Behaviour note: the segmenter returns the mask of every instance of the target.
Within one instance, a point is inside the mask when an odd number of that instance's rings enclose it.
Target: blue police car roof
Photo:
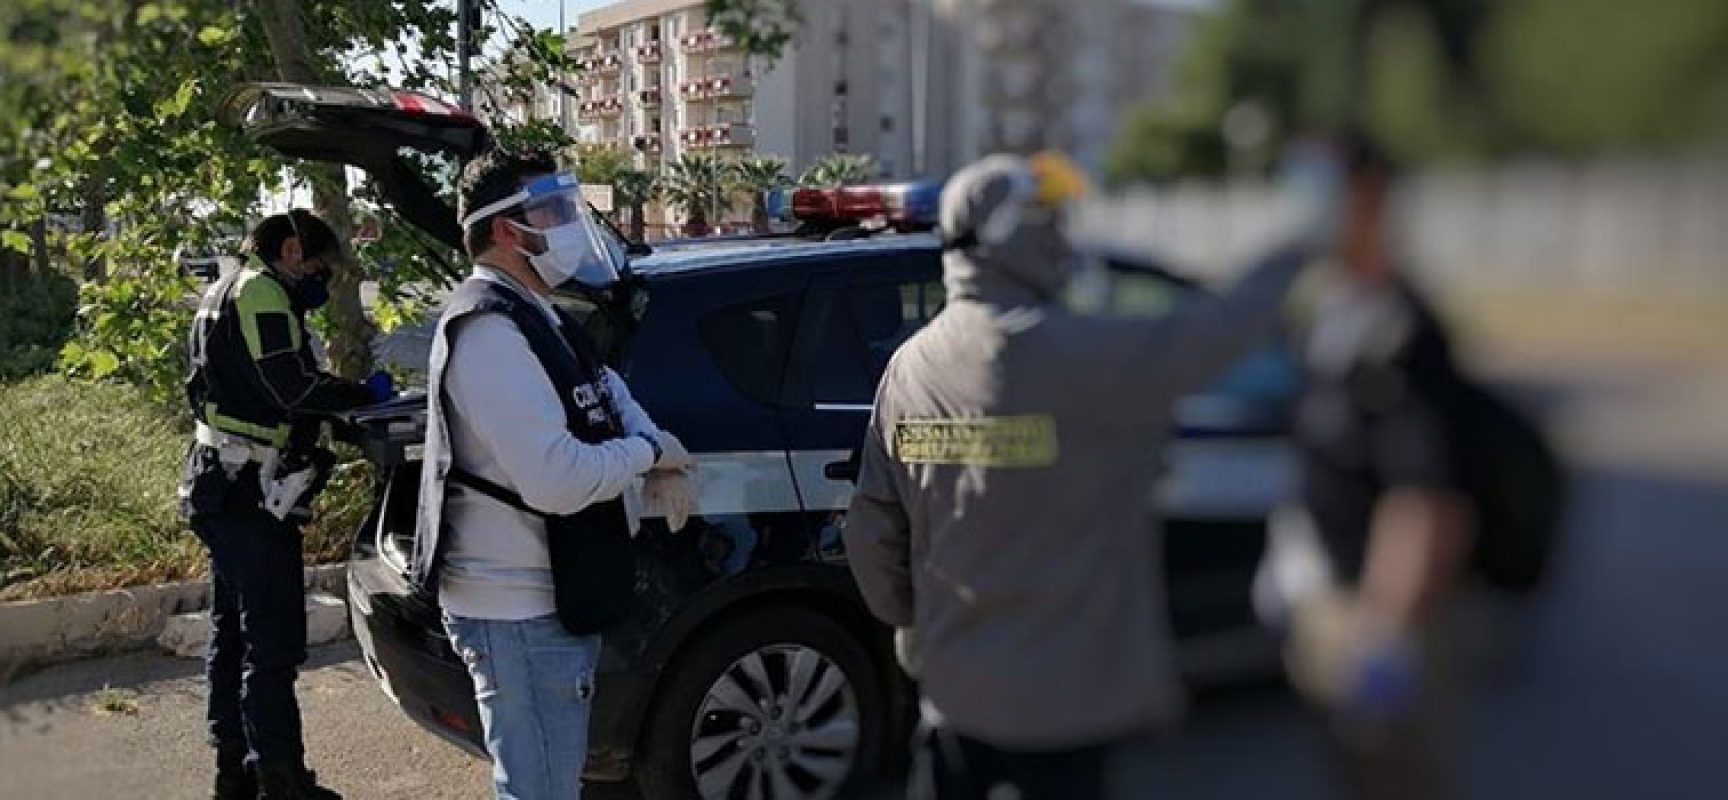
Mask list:
[[[938,237],[930,233],[884,234],[867,238],[839,241],[821,241],[784,237],[761,237],[726,240],[675,242],[655,245],[654,253],[631,261],[632,271],[647,277],[668,276],[730,266],[761,265],[814,258],[858,254],[903,252],[918,250],[938,250],[940,245]]]

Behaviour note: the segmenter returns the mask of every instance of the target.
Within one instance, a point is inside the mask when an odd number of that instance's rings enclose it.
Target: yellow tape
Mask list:
[[[942,464],[993,467],[1025,468],[1050,466],[1058,460],[1060,447],[1054,418],[1046,415],[951,419],[904,420],[895,424],[893,439],[894,456],[904,464]]]

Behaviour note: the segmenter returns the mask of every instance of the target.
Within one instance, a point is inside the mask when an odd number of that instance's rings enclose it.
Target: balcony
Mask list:
[[[699,78],[682,82],[678,88],[681,97],[690,102],[697,102],[716,99],[748,97],[754,94],[754,81],[746,72],[725,75]]]
[[[718,125],[692,127],[681,130],[679,134],[680,141],[687,149],[721,149],[754,147],[754,127],[746,123],[723,123]]]
[[[663,49],[660,41],[652,41],[635,47],[636,60],[643,64],[659,64],[663,58]]]
[[[581,103],[578,107],[578,117],[587,120],[609,118],[618,116],[624,110],[624,102],[617,98],[609,98],[600,100],[592,100]]]
[[[577,65],[585,74],[602,75],[616,73],[622,69],[623,61],[621,54],[615,50],[608,50],[604,51],[597,51],[592,55],[578,61]]]
[[[661,89],[656,88],[650,88],[641,90],[637,92],[637,98],[641,105],[647,108],[653,108],[661,106],[663,98]]]
[[[660,134],[656,133],[650,133],[636,136],[632,144],[637,151],[656,156],[662,152],[663,146]]]
[[[710,29],[706,29],[685,35],[679,41],[680,47],[687,53],[699,53],[729,51],[738,49],[739,43],[732,37],[724,35]]]

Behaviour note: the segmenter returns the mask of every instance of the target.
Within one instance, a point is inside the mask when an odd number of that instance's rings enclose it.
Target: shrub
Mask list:
[[[0,599],[46,596],[200,577],[206,570],[207,554],[177,514],[176,486],[189,434],[185,420],[166,411],[141,389],[119,384],[74,382],[59,376],[45,376],[0,386]],[[306,530],[305,551],[308,564],[344,559],[352,533],[367,513],[371,473],[362,461],[341,466],[318,504],[318,516]]]
[[[0,381],[51,371],[55,365],[60,347],[73,332],[77,302],[77,284],[58,271],[30,269],[21,259],[11,258],[12,254],[0,251]]]

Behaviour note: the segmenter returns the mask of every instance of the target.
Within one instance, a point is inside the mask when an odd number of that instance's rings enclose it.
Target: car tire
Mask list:
[[[659,698],[649,716],[633,774],[643,800],[676,800],[729,796],[733,787],[744,790],[735,796],[751,797],[757,781],[782,788],[774,797],[789,793],[801,798],[849,795],[880,766],[888,720],[887,688],[879,669],[858,637],[838,620],[816,611],[788,606],[754,610],[727,621],[695,643],[667,668]],[[749,714],[738,711],[751,701],[759,701]],[[794,683],[801,684],[801,697],[792,697]],[[852,732],[848,749],[848,718]]]

